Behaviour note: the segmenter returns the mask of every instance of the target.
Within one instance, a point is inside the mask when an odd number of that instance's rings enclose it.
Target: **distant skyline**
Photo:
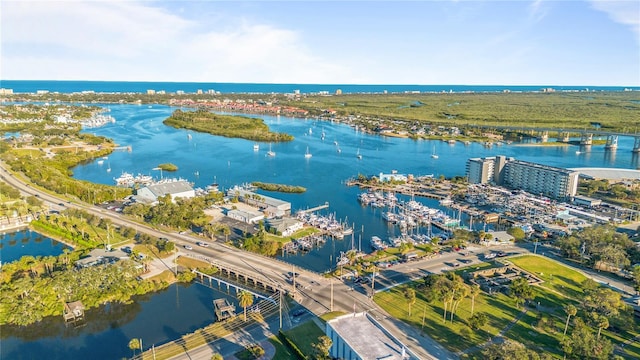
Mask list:
[[[331,84],[408,84],[640,86],[640,1],[575,0],[450,1],[208,1],[57,1],[3,0],[0,4],[0,80],[76,80]]]

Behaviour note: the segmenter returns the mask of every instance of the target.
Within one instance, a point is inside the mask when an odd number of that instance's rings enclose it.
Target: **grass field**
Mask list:
[[[478,331],[471,330],[466,323],[471,314],[471,298],[466,298],[460,304],[452,323],[449,319],[443,324],[443,310],[441,301],[427,303],[421,293],[421,281],[416,281],[376,294],[374,299],[378,305],[397,318],[424,332],[450,350],[457,352],[485,342],[487,338],[495,336],[520,314],[524,308],[517,307],[513,299],[501,293],[490,295],[483,292],[476,297],[475,312],[485,313],[489,319],[488,324]],[[557,358],[563,358],[560,344],[566,318],[564,306],[571,303],[580,309],[579,300],[582,296],[580,284],[586,277],[580,273],[554,261],[536,256],[522,256],[508,260],[525,270],[535,274],[544,280],[543,284],[534,287],[534,298],[530,303],[538,305],[526,307],[527,312],[505,333],[505,337],[521,342],[529,348],[548,353]],[[635,337],[639,333],[626,331],[617,334],[605,329],[602,334],[616,344]],[[624,347],[620,354],[626,358],[640,358],[640,345],[635,341]],[[415,287],[417,298],[409,317],[407,301],[402,291],[408,286]],[[496,263],[484,263],[473,267],[456,270],[458,274],[493,267]],[[549,318],[545,325],[539,322],[541,317]],[[470,355],[471,358],[478,358],[479,352]],[[572,333],[570,326],[568,334]]]
[[[450,322],[449,314],[447,317],[447,323],[443,323],[443,311],[442,302],[427,303],[418,289],[416,302],[412,307],[412,313],[409,317],[407,302],[403,295],[404,288],[409,285],[403,285],[375,295],[374,301],[392,316],[408,323],[424,332],[450,350],[455,352],[464,350],[475,345],[485,342],[489,336],[494,336],[508,324],[521,311],[516,306],[515,301],[503,294],[498,294],[491,296],[483,293],[476,297],[475,302],[474,313],[481,312],[486,314],[489,320],[487,325],[479,331],[470,331],[466,321],[471,315],[471,299],[466,299],[462,301],[454,317],[454,323]],[[423,314],[425,321],[422,327]]]
[[[296,327],[285,332],[285,333],[298,347],[304,354],[311,354],[313,351],[312,344],[317,342],[319,337],[325,335],[323,330],[322,330],[312,321],[308,321]]]
[[[544,281],[541,286],[560,293],[578,300],[582,293],[581,283],[588,278],[580,273],[560,263],[538,256],[521,256],[508,259],[513,264],[535,275]]]

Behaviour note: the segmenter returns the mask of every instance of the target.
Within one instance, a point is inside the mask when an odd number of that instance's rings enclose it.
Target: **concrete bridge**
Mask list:
[[[524,127],[496,126],[470,125],[473,127],[487,129],[495,129],[511,131],[517,131],[530,134],[537,137],[540,141],[544,142],[548,141],[550,131],[558,134],[558,140],[561,142],[569,142],[571,134],[576,134],[580,136],[580,145],[592,145],[593,141],[593,136],[607,136],[607,141],[605,145],[605,149],[610,150],[615,150],[618,146],[618,138],[621,136],[627,136],[634,137],[634,145],[631,151],[635,153],[640,153],[640,133],[629,133],[610,131],[606,131],[595,129],[572,129],[556,128]]]

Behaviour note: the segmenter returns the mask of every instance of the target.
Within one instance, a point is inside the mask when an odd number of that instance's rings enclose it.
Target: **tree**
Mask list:
[[[613,344],[607,339],[597,339],[592,332],[580,318],[576,318],[574,321],[574,329],[570,337],[565,338],[562,342],[562,347],[568,359],[609,359],[613,352]]]
[[[312,344],[313,351],[313,355],[315,359],[320,360],[331,359],[329,352],[332,345],[332,340],[328,336],[324,335],[319,337],[316,343]]]
[[[533,350],[528,349],[522,344],[518,342],[510,340],[508,340],[501,344],[492,344],[486,347],[482,351],[483,359],[490,360],[530,360],[551,359],[551,356],[545,354],[541,355]]]
[[[566,306],[565,307],[564,309],[567,315],[567,317],[563,334],[563,339],[566,334],[571,316],[575,316],[577,312],[577,308],[574,305],[570,304]]]
[[[524,303],[526,300],[530,300],[534,297],[534,293],[533,289],[526,278],[520,277],[513,280],[509,288],[510,292],[510,295],[516,298],[516,302],[520,305]]]
[[[247,291],[240,291],[237,296],[239,303],[240,306],[243,307],[244,311],[244,321],[246,321],[246,308],[252,305],[254,300],[253,296],[254,295]]]
[[[472,329],[477,330],[486,325],[488,321],[488,318],[486,314],[482,313],[478,313],[471,316],[468,321],[469,325]]]
[[[481,290],[479,285],[478,284],[474,284],[470,286],[470,290],[469,293],[471,297],[472,304],[471,309],[471,314],[473,317],[474,311],[475,299],[478,294],[479,294]]]
[[[600,339],[601,331],[609,327],[609,321],[607,317],[603,316],[598,316],[596,322],[598,330],[597,337],[598,342]]]
[[[133,338],[135,339],[131,339],[128,345],[128,346],[133,352],[134,357],[137,349],[141,349],[141,347],[140,340],[137,338]]]
[[[409,287],[404,290],[404,296],[407,301],[408,305],[408,312],[409,318],[411,315],[411,307],[416,301],[416,293],[414,289]]]

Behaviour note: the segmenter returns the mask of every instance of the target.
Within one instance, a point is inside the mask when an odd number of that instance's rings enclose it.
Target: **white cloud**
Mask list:
[[[240,18],[210,16],[205,23],[186,19],[182,10],[174,13],[155,7],[153,2],[120,1],[116,2],[80,1],[4,1],[2,15],[2,79],[63,79],[234,82],[284,82],[311,83],[344,82],[355,79],[347,68],[333,59],[325,59],[312,53],[295,31],[253,22],[249,24]]]
[[[619,1],[613,0],[591,0],[592,7],[597,10],[607,13],[612,20],[616,22],[630,27],[635,34],[640,43],[640,3],[636,0],[623,0]]]

